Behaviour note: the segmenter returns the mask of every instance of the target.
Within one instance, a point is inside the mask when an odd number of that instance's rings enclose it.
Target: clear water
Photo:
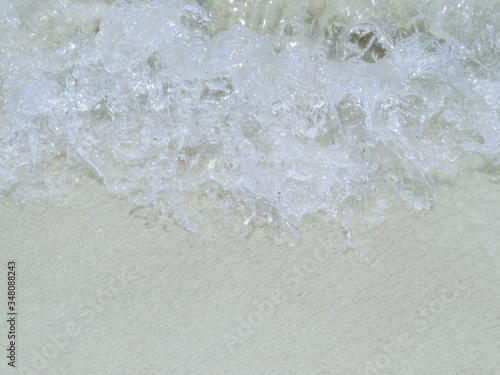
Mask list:
[[[456,175],[476,156],[498,166],[500,159],[500,3],[491,1],[378,1],[205,0],[140,1],[0,1],[0,196],[13,196],[21,201],[58,196],[90,165],[102,178],[109,193],[124,195],[140,205],[153,205],[171,213],[188,228],[203,222],[198,203],[207,196],[216,196],[219,204],[214,216],[238,212],[247,224],[263,216],[271,226],[294,231],[306,214],[337,221],[350,230],[357,214],[369,222],[381,219],[387,207],[402,201],[419,209],[430,207],[434,192],[433,171]]]

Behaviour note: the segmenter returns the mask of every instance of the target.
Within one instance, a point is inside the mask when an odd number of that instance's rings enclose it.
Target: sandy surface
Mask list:
[[[22,207],[5,198],[1,203],[0,222],[3,303],[0,301],[2,347],[6,347],[6,262],[16,260],[18,306],[17,369],[19,374],[324,374],[497,374],[500,367],[500,279],[499,274],[500,186],[493,176],[477,170],[454,180],[439,179],[435,203],[430,210],[418,212],[406,207],[395,207],[384,224],[357,233],[358,249],[346,248],[346,236],[338,224],[304,221],[301,241],[296,245],[277,244],[265,235],[267,228],[256,226],[248,236],[209,222],[200,235],[187,231],[168,219],[107,194],[98,179],[85,178],[71,190],[64,204],[31,203]],[[0,374],[14,374],[3,354]]]

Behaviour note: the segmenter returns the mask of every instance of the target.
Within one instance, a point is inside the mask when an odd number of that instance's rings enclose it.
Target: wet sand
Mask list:
[[[500,186],[494,176],[475,170],[455,179],[438,178],[435,202],[430,210],[417,211],[405,206],[391,208],[386,222],[356,233],[357,249],[346,247],[346,234],[339,225],[305,219],[301,229],[301,240],[294,246],[270,240],[265,224],[245,233],[225,229],[215,219],[195,234],[163,216],[107,194],[99,179],[86,177],[73,187],[63,203],[30,203],[22,206],[6,198],[1,201],[1,261],[6,275],[8,261],[16,261],[18,329],[16,363],[19,374],[413,374],[495,374],[500,367],[499,278]],[[13,373],[3,357],[0,373]],[[4,302],[0,304],[0,313],[6,317],[6,299],[4,286]],[[2,331],[7,333],[7,321],[3,318]],[[4,333],[1,345],[7,345]]]

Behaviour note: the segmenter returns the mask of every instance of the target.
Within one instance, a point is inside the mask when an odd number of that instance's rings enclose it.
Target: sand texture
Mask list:
[[[393,207],[384,223],[356,234],[357,249],[348,248],[340,225],[304,220],[300,241],[294,246],[270,240],[265,226],[256,226],[243,235],[208,221],[204,233],[192,233],[168,219],[116,197],[109,196],[98,179],[86,177],[71,189],[64,202],[19,204],[4,198],[0,209],[1,264],[6,272],[7,261],[16,260],[18,307],[17,374],[59,374],[357,374],[497,374],[500,367],[500,280],[499,276],[500,184],[491,174],[473,171],[455,179],[438,178],[436,199],[431,209],[418,212],[408,207]],[[7,333],[5,286],[1,305],[2,331]],[[16,374],[1,358],[0,374]],[[6,345],[6,336],[2,333],[2,346]]]

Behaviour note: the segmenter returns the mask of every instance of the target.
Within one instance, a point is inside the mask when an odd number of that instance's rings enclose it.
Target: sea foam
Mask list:
[[[88,164],[100,175],[109,192],[126,196],[138,204],[159,206],[192,229],[203,220],[196,202],[215,191],[220,203],[216,215],[239,211],[247,224],[262,216],[272,225],[285,229],[297,228],[306,214],[340,222],[349,231],[357,214],[371,221],[383,218],[386,207],[401,201],[420,209],[430,207],[434,192],[433,170],[455,175],[476,155],[497,166],[500,160],[500,80],[500,10],[498,4],[474,1],[403,2],[389,1],[200,1],[176,0],[141,2],[107,2],[65,1],[1,6],[0,41],[0,115],[0,196],[12,195],[21,200],[64,194],[65,185],[76,180],[81,169]]]

